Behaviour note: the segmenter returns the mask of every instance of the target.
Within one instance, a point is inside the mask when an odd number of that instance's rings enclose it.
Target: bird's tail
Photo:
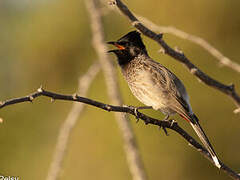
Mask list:
[[[215,152],[206,135],[200,125],[199,122],[198,118],[193,114],[191,117],[191,119],[190,123],[196,133],[200,139],[203,144],[210,154],[215,164],[218,168],[221,168],[221,166]]]

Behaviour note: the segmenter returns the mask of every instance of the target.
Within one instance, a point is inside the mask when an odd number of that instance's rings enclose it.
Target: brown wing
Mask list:
[[[177,78],[175,74],[174,74],[169,70],[165,67],[158,63],[152,60],[150,60],[150,64],[152,67],[154,81],[158,81],[159,86],[162,86],[159,88],[163,88],[169,95],[169,96],[171,99],[169,106],[175,111],[180,114],[186,117],[188,117],[192,112],[192,110],[189,102],[189,98],[186,90],[182,82]]]

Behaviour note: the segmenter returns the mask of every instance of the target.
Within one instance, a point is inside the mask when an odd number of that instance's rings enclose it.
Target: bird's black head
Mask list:
[[[124,65],[128,63],[140,54],[147,54],[147,52],[144,44],[143,43],[139,32],[135,31],[132,31],[130,32],[119,39],[120,40],[108,42],[108,44],[111,44],[117,47],[118,49],[107,51],[109,52],[113,52],[117,56],[119,65]]]

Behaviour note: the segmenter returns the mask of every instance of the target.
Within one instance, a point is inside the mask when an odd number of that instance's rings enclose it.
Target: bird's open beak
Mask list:
[[[111,50],[107,51],[107,53],[111,53],[116,51],[118,50]]]
[[[107,42],[107,44],[110,44],[115,46],[116,47],[120,50],[124,50],[126,48],[118,43],[119,42],[109,41],[111,42]]]

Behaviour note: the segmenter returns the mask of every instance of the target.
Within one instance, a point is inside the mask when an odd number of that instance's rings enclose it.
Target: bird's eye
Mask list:
[[[130,42],[125,42],[125,45],[128,46],[130,45]]]

